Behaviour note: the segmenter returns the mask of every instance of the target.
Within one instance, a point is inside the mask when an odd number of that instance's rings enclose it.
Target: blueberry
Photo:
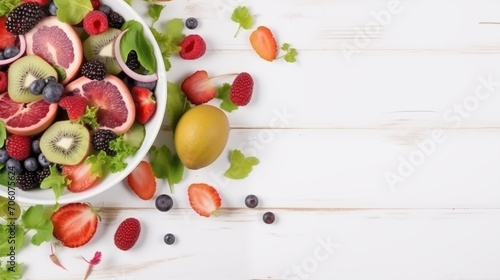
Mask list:
[[[156,81],[152,82],[143,82],[135,81],[134,79],[134,85],[138,87],[143,87],[148,89],[153,92],[156,86]]]
[[[50,15],[55,16],[56,16],[57,12],[57,8],[58,9],[54,2],[51,2],[49,5],[48,10],[50,14]]]
[[[263,220],[266,224],[270,224],[274,223],[275,219],[275,217],[274,213],[270,212],[265,212],[263,216]]]
[[[259,201],[257,196],[253,195],[248,195],[245,199],[245,205],[249,208],[254,208],[258,205]]]
[[[197,28],[198,24],[198,22],[196,18],[191,17],[187,19],[186,20],[185,24],[188,29],[193,29]]]
[[[57,81],[56,77],[52,76],[50,76],[44,79],[45,84],[54,83],[58,82]]]
[[[0,149],[0,163],[5,164],[10,157],[4,148]]]
[[[29,92],[32,94],[36,95],[40,95],[42,92],[45,86],[45,84],[44,80],[40,79],[37,79],[32,82],[29,87]]]
[[[43,154],[44,153],[40,153],[38,156],[38,161],[41,167],[42,166],[44,168],[49,166],[50,164],[50,163]]]
[[[0,51],[0,60],[4,60],[5,58],[2,51]]]
[[[24,168],[28,171],[34,171],[38,170],[39,166],[38,161],[35,157],[29,157],[24,160]]]
[[[169,233],[164,236],[164,242],[169,245],[173,245],[171,244],[175,243],[175,236],[173,234]]]
[[[8,172],[13,172],[16,174],[20,174],[23,170],[22,166],[21,165],[20,161],[16,160],[17,159],[9,158],[6,163],[6,167]]]
[[[165,194],[162,194],[158,196],[155,201],[155,205],[158,210],[164,212],[168,211],[172,208],[173,204],[173,200],[172,199],[169,195]]]
[[[107,15],[111,12],[111,8],[109,6],[105,5],[101,5],[99,8],[99,12],[100,11]]]
[[[4,51],[3,56],[7,59],[11,58],[19,54],[19,48],[15,46],[8,46]]]
[[[64,88],[62,84],[56,83],[48,83],[44,88],[42,92],[43,99],[47,102],[50,103],[57,103],[61,98],[63,94],[64,90]]]
[[[40,144],[40,139],[34,139],[31,144],[32,152],[36,154],[40,154],[41,153]]]

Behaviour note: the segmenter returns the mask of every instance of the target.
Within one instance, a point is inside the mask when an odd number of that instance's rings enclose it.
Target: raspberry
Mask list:
[[[10,32],[15,35],[19,35],[24,34],[31,30],[45,15],[45,13],[39,5],[35,3],[23,3],[15,8],[8,14],[6,22],[6,29]]]
[[[7,76],[5,72],[1,72],[0,70],[0,93],[3,93],[6,89],[7,91],[7,86],[8,80]]]
[[[181,49],[179,53],[179,56],[184,59],[189,60],[193,60],[199,58],[204,55],[204,54],[206,50],[206,46],[205,42],[201,36],[194,34],[193,35],[189,35],[183,39],[179,45],[180,45]]]
[[[138,57],[136,51],[132,50],[133,51],[130,51],[127,57],[127,59],[126,64],[129,69],[134,70],[138,69],[141,66],[139,60],[138,62]]]
[[[92,135],[91,140],[92,146],[93,144],[94,149],[99,151],[101,150],[105,151],[107,155],[111,155],[112,156],[116,154],[116,151],[110,149],[109,144],[111,141],[117,138],[117,136],[113,131],[106,129],[99,129]]]
[[[134,246],[138,239],[141,231],[141,227],[140,223],[137,219],[133,218],[127,218],[120,224],[115,233],[114,238],[114,243],[116,247],[124,251],[128,250]]]
[[[16,135],[12,135],[7,138],[6,145],[6,150],[8,154],[10,157],[15,159],[21,161],[25,159],[30,156],[31,150],[31,141],[30,137],[26,136]]]
[[[119,14],[113,11],[111,11],[108,15],[109,28],[110,27],[120,29],[125,22],[124,18]]]
[[[95,80],[102,80],[105,78],[106,72],[106,67],[104,63],[98,60],[92,60],[94,61],[89,61],[84,63],[82,66],[81,71],[82,75],[90,79]]]
[[[83,21],[83,26],[85,31],[90,35],[96,35],[100,34],[104,32],[108,29],[108,20],[107,16],[103,12],[96,10],[89,12],[85,17]]]
[[[68,116],[71,121],[75,121],[85,114],[87,104],[86,102],[86,98],[85,98],[81,96],[66,96],[59,101],[59,106],[67,111]]]
[[[23,171],[17,176],[16,180],[16,184],[18,188],[24,191],[32,190],[33,189],[38,188],[40,187],[39,180],[37,174],[37,172],[29,171]]]
[[[230,98],[232,102],[236,105],[241,106],[247,105],[252,97],[253,87],[253,80],[251,76],[247,72],[242,72],[236,77],[231,86],[230,91]]]

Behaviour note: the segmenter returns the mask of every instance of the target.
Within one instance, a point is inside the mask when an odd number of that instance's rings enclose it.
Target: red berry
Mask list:
[[[115,233],[114,238],[114,242],[117,248],[122,249],[120,250],[126,251],[130,249],[134,246],[138,239],[141,231],[141,227],[140,223],[137,219],[133,218],[127,218],[120,224]]]
[[[1,37],[0,44],[0,50],[2,51],[9,46],[15,45],[16,40],[16,36],[11,33],[6,29],[6,25],[5,23],[7,18],[4,16],[0,18],[0,39]]]
[[[221,204],[221,199],[217,191],[212,186],[202,183],[193,183],[188,188],[188,198],[191,206],[193,210],[201,216],[208,217],[216,212],[216,210],[220,208]]]
[[[253,87],[253,80],[250,74],[246,73],[247,72],[242,72],[236,77],[231,86],[230,91],[230,98],[232,102],[236,105],[241,106],[247,105],[252,97]]]
[[[136,109],[136,120],[140,123],[144,124],[152,117],[156,110],[156,101],[154,97],[152,92],[148,89],[143,87],[132,87],[131,91],[134,101]]]
[[[99,180],[98,176],[92,174],[92,164],[83,162],[77,165],[65,165],[63,166],[61,174],[65,176],[71,182],[67,186],[68,191],[73,192],[81,192],[86,190],[93,186]]]
[[[2,93],[7,90],[8,79],[6,73],[1,71],[0,72],[0,93]]]
[[[21,161],[29,157],[31,152],[31,138],[28,136],[14,135],[12,135],[7,138],[6,146],[6,150],[8,154],[10,157],[15,159]]]
[[[108,29],[108,20],[106,14],[100,11],[96,10],[89,12],[85,17],[83,21],[83,26],[85,31],[90,35],[95,35],[100,34],[104,32]]]
[[[202,37],[198,35],[194,34],[193,35],[189,35],[183,39],[179,45],[180,45],[181,49],[179,53],[180,57],[187,60],[193,60],[199,58],[204,55],[204,54],[206,50],[206,44]]]
[[[94,10],[97,10],[100,6],[101,4],[99,0],[91,0],[91,3]]]
[[[23,0],[22,3],[35,3],[39,5],[39,6],[43,6],[49,3],[49,0]]]
[[[89,242],[94,235],[97,229],[99,217],[96,210],[92,208],[89,204],[79,203],[70,203],[60,208],[53,213],[50,218],[54,227],[53,232],[54,237],[62,242],[65,246],[73,248],[75,247],[79,247]]]
[[[66,96],[59,101],[59,106],[67,111],[68,116],[71,121],[75,121],[85,114],[87,104],[86,102],[86,98],[85,98],[81,96]]]
[[[255,31],[251,33],[249,40],[253,48],[260,57],[268,61],[272,61],[275,59],[278,52],[277,47],[277,43],[270,29],[264,26],[259,26]]]
[[[207,102],[211,100],[215,97],[216,93],[216,88],[208,77],[208,73],[204,70],[200,70],[195,72],[184,80],[181,85],[181,88],[184,93],[189,101],[195,105],[199,105]]]

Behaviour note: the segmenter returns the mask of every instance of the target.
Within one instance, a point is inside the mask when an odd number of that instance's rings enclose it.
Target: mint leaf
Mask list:
[[[230,94],[230,84],[226,83],[224,83],[220,88],[219,86],[216,97],[222,100],[222,103],[220,104],[220,108],[228,112],[231,112],[238,109],[238,106],[234,104],[231,100],[229,96]]]
[[[21,0],[4,0],[0,1],[0,17],[6,15],[11,11],[17,6],[21,3]]]
[[[4,145],[7,134],[4,122],[1,119],[0,122],[0,147],[1,149]]]
[[[161,52],[165,63],[165,70],[169,71],[171,67],[171,62],[170,64],[169,57],[173,54],[177,54],[180,50],[179,43],[183,40],[185,36],[182,32],[184,25],[183,21],[179,18],[174,18],[176,19],[169,20],[166,25],[166,31],[167,32],[163,33],[154,28],[150,28],[152,33],[159,46]]]
[[[234,36],[236,38],[238,34],[241,29],[242,28],[247,30],[251,28],[253,24],[253,19],[249,12],[247,7],[243,6],[238,6],[240,7],[235,8],[231,17],[231,20],[237,23],[239,23],[239,26]]]
[[[16,263],[14,266],[10,266],[7,262],[1,267],[0,268],[0,280],[18,280],[22,279],[22,273],[21,264]]]
[[[152,18],[153,21],[151,26],[153,26],[156,21],[158,21],[162,11],[165,7],[164,5],[154,4],[150,4],[148,11],[148,15]]]
[[[120,52],[125,62],[130,51],[135,50],[137,54],[138,59],[141,65],[151,74],[156,71],[156,60],[155,60],[153,47],[143,34],[143,28],[142,24],[134,20],[129,20],[122,26],[121,30],[129,30],[123,36],[120,43]]]
[[[288,52],[283,56],[285,60],[285,61],[289,63],[293,63],[296,62],[296,58],[295,58],[298,54],[297,50],[295,48],[291,48],[291,45],[287,43],[284,43],[281,48],[282,50]]]
[[[46,217],[44,207],[41,205],[35,205],[28,208],[23,214],[21,219],[25,229],[30,230],[35,230],[36,234],[33,235],[31,241],[32,244],[37,246],[44,242],[52,241],[53,235],[52,236],[53,229],[53,225],[49,217]]]
[[[52,188],[53,191],[55,195],[56,202],[66,187],[71,181],[69,180],[59,172],[55,164],[54,164],[49,167],[50,173],[50,175],[45,178],[41,183],[40,188],[43,189],[47,189]]]
[[[170,124],[173,132],[174,131],[178,122],[181,117],[186,111],[190,109],[190,106],[185,95],[182,91],[180,86],[171,82],[167,82],[167,114],[170,120]]]
[[[181,181],[183,176],[184,166],[176,154],[172,154],[169,148],[165,144],[158,149],[154,145],[150,151],[151,159],[150,161],[153,172],[157,178],[163,179],[167,179],[168,185],[169,183],[171,193],[175,192],[174,191],[173,186]]]
[[[74,0],[70,1],[66,0],[54,0],[54,2],[57,7],[57,18],[61,21],[73,25],[80,23],[87,14],[89,12],[93,10],[93,8],[90,0]]]
[[[6,256],[12,252],[11,248],[15,250],[13,251],[17,253],[24,243],[25,232],[22,226],[18,224],[14,224],[14,226],[10,225],[10,221],[7,225],[0,225],[0,240],[3,240],[0,244],[0,256]],[[13,227],[14,229],[14,238],[12,238],[10,232]]]
[[[236,149],[230,152],[229,159],[231,164],[228,170],[223,175],[227,177],[233,179],[242,179],[247,177],[252,170],[255,165],[259,164],[259,160],[255,157],[245,157],[241,151]]]

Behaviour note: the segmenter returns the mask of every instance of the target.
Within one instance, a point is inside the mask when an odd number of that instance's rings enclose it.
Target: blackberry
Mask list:
[[[98,60],[91,60],[93,61],[88,61],[83,64],[81,70],[82,75],[92,80],[102,80],[105,78],[106,72],[106,67],[104,63]]]
[[[16,179],[17,187],[22,190],[25,191],[31,190],[37,188],[41,187],[40,186],[38,178],[37,173],[32,171],[23,171],[18,175]]]
[[[106,129],[99,129],[92,135],[91,142],[94,148],[95,149],[99,151],[101,150],[105,151],[107,155],[113,156],[117,153],[115,151],[110,149],[109,144],[111,141],[117,138],[117,136],[113,131]]]
[[[112,28],[120,29],[125,22],[124,18],[119,14],[113,11],[110,11],[108,15],[108,26]]]
[[[25,3],[18,6],[11,11],[8,15],[5,24],[8,31],[15,35],[21,35],[26,33],[32,29],[45,15],[45,13],[39,5],[35,3]]]
[[[41,183],[44,179],[50,175],[50,169],[47,167],[42,169],[38,171],[37,172],[37,178],[40,185]]]
[[[138,62],[138,57],[136,52],[137,51],[133,50],[129,52],[126,63],[127,67],[131,69],[131,70],[135,70],[139,68],[141,66],[139,60]]]

